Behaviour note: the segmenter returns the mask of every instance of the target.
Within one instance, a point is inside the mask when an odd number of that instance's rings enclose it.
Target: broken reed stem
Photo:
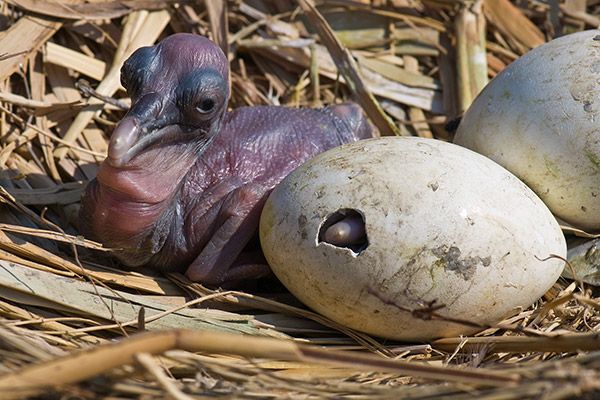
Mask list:
[[[229,60],[229,43],[228,39],[229,27],[227,15],[227,1],[206,1],[205,3],[210,23],[210,27],[213,40],[221,49]]]
[[[151,355],[147,353],[140,353],[135,356],[135,360],[149,372],[165,390],[169,396],[176,400],[192,400],[192,397],[188,396],[179,389],[172,379],[169,378]]]
[[[53,387],[77,383],[121,366],[132,364],[139,353],[158,354],[175,349],[198,352],[235,355],[245,357],[263,358],[335,366],[361,371],[372,371],[389,372],[432,380],[459,382],[476,387],[502,386],[516,384],[520,379],[517,375],[504,373],[463,368],[432,366],[424,363],[410,362],[384,358],[370,354],[362,354],[346,351],[333,351],[313,346],[297,344],[287,340],[203,331],[173,330],[138,334],[114,343],[100,345],[83,351],[76,351],[66,356],[43,362],[39,362],[7,374],[0,376],[0,391],[6,399],[15,399],[38,394]]]
[[[106,72],[106,64],[102,61],[90,56],[81,53],[49,41],[46,43],[45,52],[46,62],[61,66],[65,68],[69,68],[79,72],[93,79],[101,81]]]
[[[310,65],[310,78],[312,90],[312,107],[321,107],[322,105],[320,98],[320,83],[319,72],[318,57],[316,43],[312,42],[309,47],[311,60]]]
[[[412,122],[413,129],[414,129],[417,136],[425,138],[433,138],[433,135],[428,124],[424,113],[422,109],[415,107],[409,107],[408,112],[409,118]],[[419,64],[417,58],[408,55],[403,57],[406,71],[418,73],[419,71]]]
[[[487,72],[487,56],[485,43],[486,25],[485,18],[482,11],[482,0],[476,0],[475,2],[469,1],[464,2],[458,14],[455,27],[456,33],[458,98],[459,104],[459,111],[464,112],[470,105],[474,99],[481,90],[488,83]]]

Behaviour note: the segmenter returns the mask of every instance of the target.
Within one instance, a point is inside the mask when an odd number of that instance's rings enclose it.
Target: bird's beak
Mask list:
[[[163,138],[167,133],[173,130],[164,129],[176,123],[177,116],[174,111],[167,111],[163,110],[163,102],[161,96],[156,93],[150,93],[143,96],[134,103],[132,107],[123,119],[118,123],[113,132],[109,143],[108,154],[108,162],[115,167],[120,167],[125,165],[145,148]]]

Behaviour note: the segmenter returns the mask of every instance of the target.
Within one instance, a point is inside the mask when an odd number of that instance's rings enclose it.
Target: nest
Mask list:
[[[560,34],[599,26],[599,1],[566,1],[331,0],[315,7],[311,0],[250,0],[225,2],[74,0],[48,1],[8,0],[0,4],[0,199],[0,353],[0,398],[106,398],[183,399],[213,397],[258,398],[462,398],[473,395],[483,399],[565,398],[589,395],[600,389],[599,302],[588,285],[562,279],[534,305],[472,337],[440,339],[429,343],[394,343],[350,330],[302,307],[286,291],[270,291],[268,285],[245,291],[210,290],[181,276],[123,271],[105,248],[78,235],[77,216],[80,195],[104,158],[111,131],[129,105],[119,82],[119,67],[132,51],[176,32],[194,32],[211,37],[230,56],[233,107],[263,104],[316,107],[351,99],[359,103],[382,135],[413,135],[450,141],[452,132],[446,128],[466,109],[485,82],[522,54]],[[435,309],[416,310],[421,318],[436,318]],[[471,61],[485,57],[488,65]]]

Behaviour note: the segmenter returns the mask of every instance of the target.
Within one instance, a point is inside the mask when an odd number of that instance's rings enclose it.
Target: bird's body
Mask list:
[[[222,78],[226,79],[220,64],[215,66],[215,56],[208,57],[208,62],[175,67],[178,71],[159,75],[175,77],[172,83],[180,87],[161,92],[152,87],[152,76],[145,75],[144,60],[168,68],[168,60],[159,58],[173,51],[169,46],[188,46],[191,42],[198,52],[209,46],[212,55],[215,51],[214,45],[202,37],[191,35],[174,35],[178,37],[149,49],[159,48],[148,58],[148,47],[143,49],[143,58],[133,56],[125,72],[138,86],[132,89],[132,109],[115,130],[109,148],[109,157],[101,166],[97,179],[90,184],[83,199],[81,217],[83,232],[116,250],[116,255],[126,264],[132,267],[146,265],[168,271],[185,271],[190,279],[216,285],[262,275],[268,270],[259,252],[245,251],[246,246],[255,235],[263,204],[272,188],[297,166],[319,153],[342,144],[373,136],[371,128],[356,105],[347,104],[319,109],[294,109],[273,106],[247,107],[228,112],[224,109],[227,97],[214,90],[225,87],[213,75],[220,69]],[[201,99],[191,111],[200,109],[200,118],[185,115],[190,111],[185,101],[198,95],[189,92],[186,77],[196,74],[192,80],[200,80],[200,92],[215,92],[216,96],[201,95]],[[202,79],[205,70],[209,71],[209,88]],[[157,86],[166,87],[163,79]]]

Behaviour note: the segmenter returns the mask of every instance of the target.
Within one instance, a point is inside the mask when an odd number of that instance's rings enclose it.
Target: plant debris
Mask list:
[[[0,3],[0,292],[0,398],[15,399],[43,394],[44,398],[104,398],[187,399],[211,397],[258,398],[366,398],[455,399],[473,396],[483,399],[566,398],[600,392],[600,302],[598,289],[561,278],[537,303],[472,337],[446,338],[427,343],[397,343],[354,332],[305,308],[277,284],[260,284],[238,291],[210,290],[177,274],[163,276],[147,271],[123,271],[107,249],[80,236],[76,223],[80,196],[106,154],[109,136],[130,102],[119,81],[121,64],[134,50],[177,32],[191,32],[211,37],[230,59],[232,88],[230,107],[269,104],[311,108],[352,99],[360,104],[382,135],[409,135],[451,140],[452,133],[444,128],[460,116],[487,81],[528,50],[560,35],[600,26],[600,2],[572,0],[534,1],[484,0],[332,0],[315,3],[311,0],[246,0],[215,2],[122,0],[59,0],[55,1],[9,0]],[[406,311],[423,318],[436,318],[438,306]]]

